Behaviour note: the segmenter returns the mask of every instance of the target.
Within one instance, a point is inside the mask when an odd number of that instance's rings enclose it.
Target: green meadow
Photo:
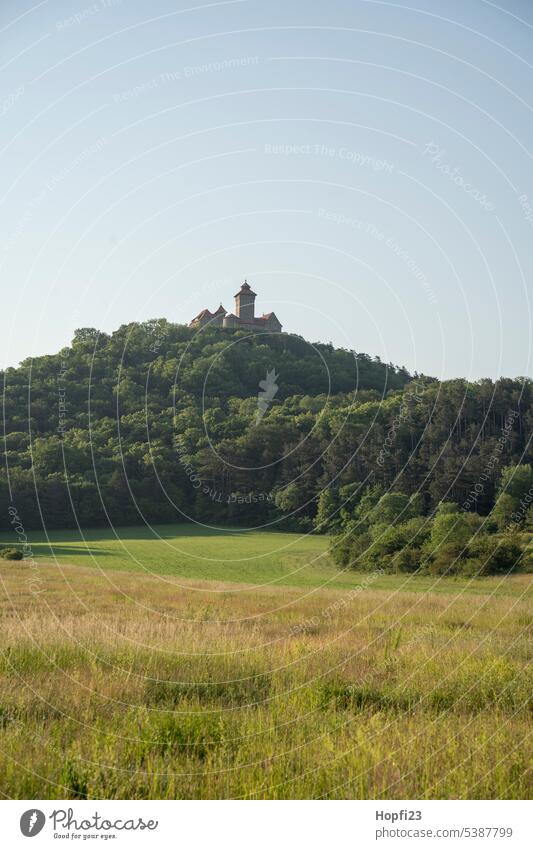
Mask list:
[[[114,570],[141,572],[148,575],[165,575],[200,581],[216,581],[258,586],[289,586],[311,588],[353,588],[362,584],[374,589],[445,593],[490,593],[520,596],[531,593],[530,581],[525,584],[516,576],[504,577],[463,579],[422,575],[359,574],[352,570],[338,570],[328,555],[328,538],[324,536],[236,529],[211,529],[190,524],[147,526],[82,531],[51,531],[48,536],[39,532],[29,532],[28,539],[36,562],[90,567],[106,572]],[[0,545],[12,545],[18,542],[12,534],[0,534]]]

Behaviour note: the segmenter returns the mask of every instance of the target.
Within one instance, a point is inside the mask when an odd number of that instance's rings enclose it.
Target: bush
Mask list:
[[[359,571],[373,567],[367,565],[365,558],[366,553],[372,544],[372,540],[368,533],[358,533],[359,527],[356,522],[349,522],[345,530],[339,534],[331,538],[330,545],[330,553],[335,563],[342,567],[349,567]]]
[[[384,556],[393,554],[405,547],[420,548],[430,535],[430,525],[425,517],[417,517],[395,525],[374,525],[371,529],[371,535],[374,542],[372,548],[373,556]]]
[[[0,556],[4,559],[9,560],[18,561],[23,559],[23,555],[21,550],[16,548],[4,548],[0,550]]]
[[[422,571],[437,575],[456,575],[471,576],[509,573],[520,565],[528,571],[533,568],[533,553],[525,555],[523,551],[525,541],[515,532],[497,533],[498,527],[496,517],[484,518],[475,513],[462,512],[455,502],[440,502],[432,518],[411,514],[420,510],[421,500],[398,493],[380,494],[380,489],[375,487],[364,494],[354,512],[354,518],[342,520],[342,530],[330,539],[330,553],[335,563],[344,568],[352,568],[358,571],[374,571],[377,567],[387,572],[408,573]]]
[[[419,516],[399,524],[390,524],[382,523],[371,525],[369,530],[365,530],[365,526],[355,521],[346,524],[344,532],[333,537],[330,546],[330,552],[335,562],[344,567],[350,567],[360,571],[372,571],[378,567],[390,572],[401,571],[413,572],[418,569],[422,560],[421,547],[427,542],[430,531],[430,523],[423,517]]]
[[[420,569],[422,564],[423,558],[420,548],[408,547],[402,549],[394,556],[393,561],[395,566],[395,570],[399,572],[414,572]]]
[[[513,571],[519,566],[523,553],[522,547],[519,542],[511,536],[498,538],[493,536],[480,536],[469,545],[468,556],[476,559],[478,563],[478,575],[505,573]]]
[[[533,549],[530,548],[525,550],[520,564],[523,571],[529,573],[533,573]]]
[[[456,541],[452,541],[439,546],[438,550],[433,554],[428,565],[429,571],[433,574],[444,575],[442,574],[451,575],[462,574],[465,568],[465,560],[464,556],[466,553],[464,546]]]

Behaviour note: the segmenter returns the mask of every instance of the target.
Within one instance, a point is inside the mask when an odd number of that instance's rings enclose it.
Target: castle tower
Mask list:
[[[244,321],[253,321],[254,319],[255,302],[256,294],[251,289],[246,280],[245,280],[241,287],[240,291],[235,296],[235,313],[237,317]]]

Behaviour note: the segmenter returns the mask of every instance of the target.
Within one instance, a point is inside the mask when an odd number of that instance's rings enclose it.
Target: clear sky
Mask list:
[[[231,309],[239,281],[246,276],[258,294],[258,310],[275,311],[287,331],[361,351],[437,377],[531,376],[531,317],[528,290],[532,278],[533,206],[533,3],[529,0],[412,0],[406,3],[369,0],[238,0],[208,3],[191,0],[44,0],[2,0],[0,7],[0,254],[2,289],[0,368],[16,364],[27,356],[55,352],[71,340],[75,327],[93,326],[108,332],[127,322],[159,317],[187,323],[202,307]]]

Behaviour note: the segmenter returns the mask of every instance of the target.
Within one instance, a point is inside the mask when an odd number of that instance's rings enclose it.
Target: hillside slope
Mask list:
[[[443,497],[461,500],[498,449],[498,463],[494,463],[475,508],[486,513],[493,504],[495,480],[503,464],[531,460],[528,438],[532,417],[531,381],[521,380],[439,382],[426,378],[412,379],[406,370],[383,364],[379,360],[285,334],[272,336],[208,329],[199,332],[161,320],[123,326],[109,337],[89,327],[76,332],[72,345],[57,354],[26,361],[4,373],[4,464],[0,476],[0,520],[2,529],[9,529],[14,508],[25,528],[81,526],[193,520],[208,523],[250,525],[310,529],[321,490],[362,483],[424,492],[427,510]],[[498,447],[510,412],[514,413],[500,451]]]

